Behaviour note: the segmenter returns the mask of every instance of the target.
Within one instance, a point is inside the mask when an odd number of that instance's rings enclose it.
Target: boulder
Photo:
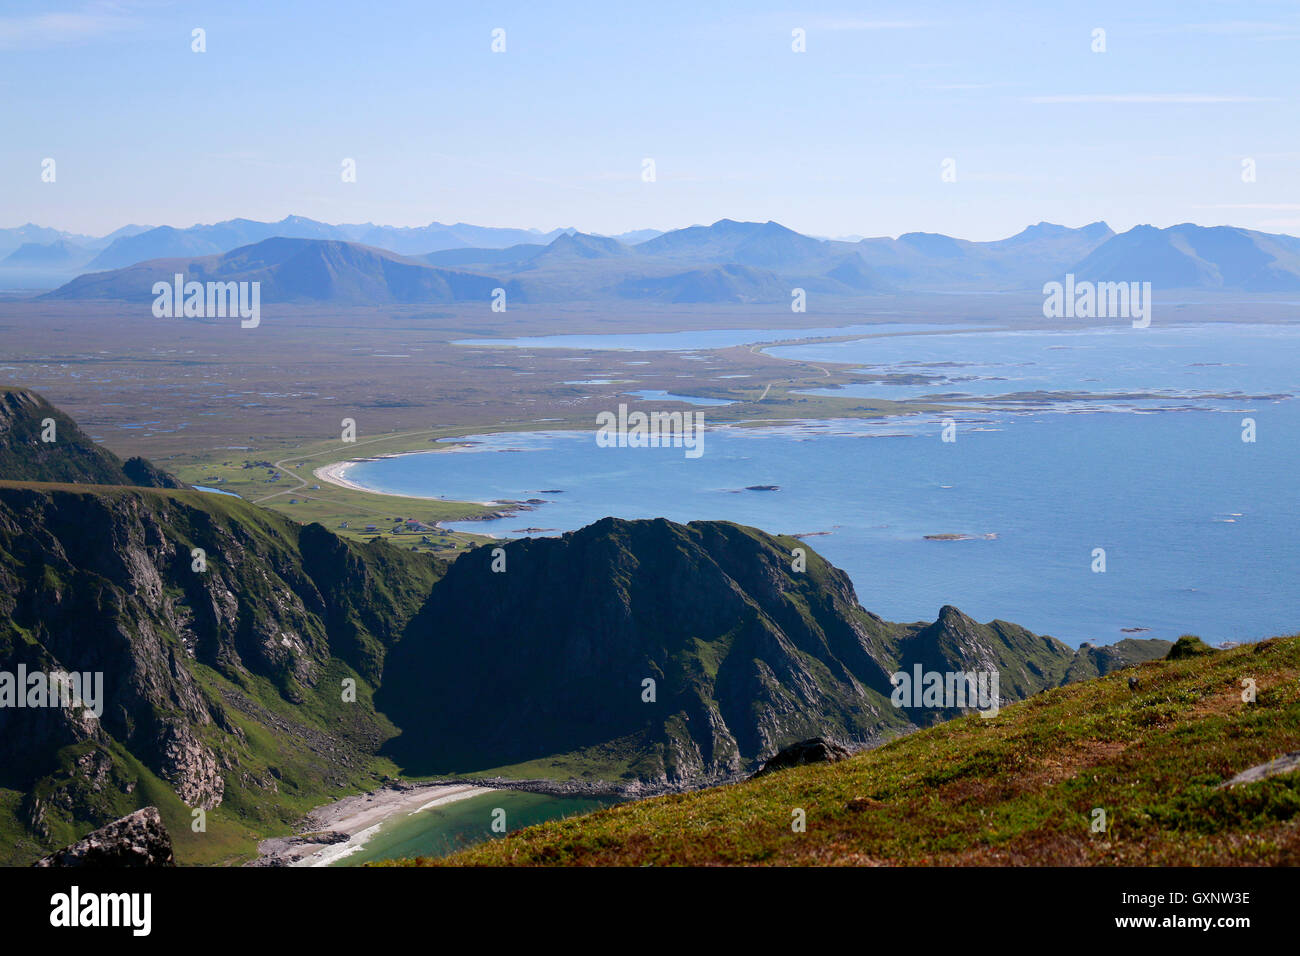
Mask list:
[[[162,822],[158,809],[152,806],[144,808],[92,832],[81,840],[34,863],[38,867],[86,867],[107,868],[175,865],[171,838]]]
[[[1248,769],[1238,774],[1229,780],[1220,784],[1218,788],[1222,788],[1257,782],[1271,777],[1289,773],[1300,769],[1300,751],[1293,751],[1267,762]]]
[[[777,770],[814,763],[832,762],[844,759],[851,755],[847,749],[822,737],[817,737],[797,742],[784,748],[764,763],[754,776]]]

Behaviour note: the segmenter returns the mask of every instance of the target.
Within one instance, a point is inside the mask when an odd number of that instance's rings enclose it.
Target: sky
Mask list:
[[[947,2],[865,3],[673,2],[334,2],[330,0],[222,0],[218,2],[6,0],[0,6],[0,228],[30,222],[97,236],[129,223],[183,226],[238,217],[272,221],[291,214],[327,221],[415,225],[439,222],[616,233],[734,219],[778,222],[811,235],[837,237],[939,232],[976,240],[1000,239],[1042,220],[1076,226],[1103,219],[1116,229],[1194,221],[1300,234],[1300,2]],[[54,159],[54,182],[41,181],[45,159]],[[203,29],[206,52],[194,52],[194,29]],[[492,50],[494,30],[504,30],[504,52]],[[347,159],[355,161],[355,182],[343,181]]]

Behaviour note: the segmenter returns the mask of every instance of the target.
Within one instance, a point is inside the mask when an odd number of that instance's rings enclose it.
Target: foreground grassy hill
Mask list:
[[[804,766],[698,792],[652,799],[532,828],[444,859],[403,861],[408,865],[662,865],[666,864],[1163,865],[1300,864],[1300,771],[1226,789],[1219,786],[1242,771],[1300,747],[1300,635],[1181,659],[1153,662],[1042,693],[1003,709],[997,718],[965,717],[915,733],[840,763]],[[806,832],[792,832],[792,812],[806,811]],[[1092,832],[1096,809],[1105,810],[1107,831]],[[1243,701],[1244,681],[1254,681],[1255,700]]]

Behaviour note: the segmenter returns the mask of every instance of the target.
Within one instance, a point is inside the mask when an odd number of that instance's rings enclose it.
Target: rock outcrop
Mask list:
[[[158,867],[175,865],[172,842],[157,808],[152,806],[144,808],[92,832],[83,839],[36,862],[36,867],[84,867],[91,868]]]
[[[184,488],[178,479],[142,458],[136,457],[123,462],[84,433],[74,420],[30,389],[0,388],[0,480]]]
[[[1229,788],[1245,784],[1253,783],[1276,776],[1287,774],[1300,770],[1300,751],[1293,751],[1265,763],[1250,768],[1219,785],[1219,788]]]
[[[755,776],[787,768],[809,764],[834,762],[852,756],[848,749],[820,737],[798,742],[784,748],[764,763]]]

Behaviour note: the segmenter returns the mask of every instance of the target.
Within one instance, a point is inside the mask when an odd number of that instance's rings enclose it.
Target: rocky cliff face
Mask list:
[[[87,707],[0,707],[0,785],[25,793],[18,817],[40,844],[123,814],[153,778],[165,784],[186,807],[213,810],[236,792],[240,799],[275,807],[282,785],[298,793],[369,781],[374,752],[393,729],[367,702],[385,656],[426,596],[440,568],[431,558],[382,546],[349,545],[318,526],[303,526],[230,497],[191,492],[32,486],[0,488],[0,672],[100,674],[103,692],[95,713]],[[359,688],[355,704],[343,701],[342,680],[354,680]]]
[[[624,778],[672,786],[718,779],[751,769],[791,742],[820,735],[855,744],[962,713],[960,706],[895,707],[893,673],[998,671],[1002,704],[1060,684],[1075,664],[1077,653],[1063,643],[1007,623],[979,624],[948,606],[931,625],[886,622],[860,607],[848,578],[800,542],[724,522],[625,521],[609,518],[560,538],[518,540],[462,555],[438,584],[401,644],[390,654],[376,702],[403,731],[387,749],[410,772],[460,772],[538,760],[595,774],[621,762]],[[807,568],[795,570],[794,548],[806,553]]]
[[[134,457],[124,463],[81,431],[76,422],[35,392],[26,389],[0,388],[0,480],[57,482],[183,488],[180,481],[142,458]]]

